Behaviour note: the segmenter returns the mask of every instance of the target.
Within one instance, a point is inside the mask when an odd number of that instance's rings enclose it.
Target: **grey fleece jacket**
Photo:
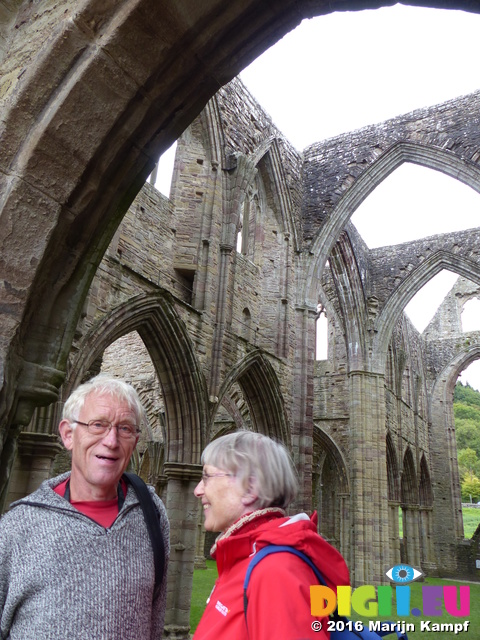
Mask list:
[[[158,597],[152,602],[155,575],[153,553],[143,514],[134,490],[129,485],[124,505],[112,526],[106,529],[78,511],[53,491],[53,487],[63,481],[69,473],[44,482],[37,491],[12,505],[9,512],[0,519],[0,639],[14,640],[161,640],[164,622],[166,601],[166,571]],[[163,502],[154,494],[154,500],[160,515],[166,553],[165,565],[167,569],[169,549],[169,525]]]

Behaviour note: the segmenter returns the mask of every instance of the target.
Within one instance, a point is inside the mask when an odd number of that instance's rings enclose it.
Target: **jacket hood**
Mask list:
[[[217,539],[216,558],[220,573],[224,559],[228,564],[235,556],[237,560],[244,556],[251,556],[262,548],[269,545],[286,545],[291,546],[306,554],[321,572],[328,585],[333,588],[338,585],[350,585],[348,568],[341,554],[321,536],[317,532],[317,516],[316,512],[310,517],[304,512],[291,517],[285,517],[281,511],[277,509],[278,513],[264,514],[263,510],[244,516],[245,524],[241,527],[241,520],[234,526],[235,530],[230,536],[227,531]]]

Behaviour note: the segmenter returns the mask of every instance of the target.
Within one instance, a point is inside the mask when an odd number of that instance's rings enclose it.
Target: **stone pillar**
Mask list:
[[[203,513],[202,509],[199,509],[199,514],[197,526],[196,547],[195,562],[194,569],[205,569],[207,568],[205,555],[204,551],[205,543],[205,530],[203,526]]]
[[[352,465],[352,515],[353,537],[351,550],[350,566],[353,586],[360,586],[366,584],[380,584],[386,582],[385,571],[389,562],[388,520],[389,516],[387,492],[386,437],[384,375],[355,371],[350,374],[350,425],[351,441],[350,446]]]
[[[407,562],[414,567],[421,567],[421,559],[419,533],[419,509],[417,505],[409,505],[405,512],[407,516],[404,521],[407,530],[406,533],[406,550]]]
[[[8,493],[8,489],[10,485],[10,480],[17,451],[18,443],[18,437],[21,427],[15,427],[8,430],[5,442],[1,443],[3,446],[0,452],[0,515],[9,503],[7,503]]]
[[[52,465],[55,458],[63,449],[56,435],[44,433],[28,432],[24,431],[20,434],[17,444],[17,454],[13,465],[6,502],[7,506],[12,502],[29,494],[40,486],[42,482],[50,477]]]
[[[337,496],[339,502],[340,520],[340,537],[339,535],[340,545],[339,550],[344,557],[347,557],[348,551],[350,547],[350,494],[339,493]]]
[[[292,435],[293,457],[299,476],[300,488],[299,497],[293,506],[298,510],[310,511],[312,507],[313,444],[313,408],[314,380],[316,307],[298,306],[296,310],[295,321],[295,333],[296,337],[295,352],[293,397],[293,416]]]
[[[419,513],[420,540],[421,550],[421,567],[424,572],[433,573],[431,572],[436,571],[437,567],[435,560],[433,540],[432,529],[432,517],[433,507],[421,507]]]
[[[457,575],[457,543],[463,539],[463,526],[461,504],[461,490],[458,475],[458,467],[454,425],[453,404],[453,383],[447,388],[446,380],[438,380],[431,401],[431,424],[429,428],[429,441],[433,495],[432,530],[432,539],[434,547],[434,555],[442,569],[443,575]]]
[[[389,504],[389,535],[390,541],[389,545],[390,551],[390,556],[389,565],[393,566],[401,562],[400,542],[399,525],[399,509],[400,505],[398,502],[390,501]]]
[[[170,523],[170,555],[167,598],[167,608],[164,633],[164,637],[173,640],[188,640],[190,633],[190,606],[194,564],[196,552],[196,543],[199,503],[198,499],[193,495],[194,488],[201,478],[203,465],[176,463],[165,463],[164,471],[168,481],[165,503]]]

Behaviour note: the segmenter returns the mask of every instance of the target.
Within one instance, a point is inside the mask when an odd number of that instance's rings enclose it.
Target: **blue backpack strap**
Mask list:
[[[319,582],[325,586],[327,586],[325,581],[318,569],[307,555],[293,547],[285,545],[269,545],[264,547],[253,556],[248,566],[244,581],[243,590],[245,621],[246,619],[248,602],[247,593],[247,589],[250,579],[252,571],[263,558],[273,553],[286,552],[296,555],[308,564],[314,572]]]
[[[248,603],[247,592],[247,588],[250,581],[252,571],[263,558],[273,553],[287,552],[297,556],[307,563],[314,572],[319,583],[328,587],[325,580],[317,567],[307,555],[295,548],[287,545],[268,545],[253,555],[251,560],[248,566],[243,585],[244,609],[245,620],[248,634],[247,615],[247,609]],[[383,631],[373,632],[366,629],[362,631],[349,630],[345,629],[345,631],[334,631],[330,633],[331,640],[352,640],[357,637],[363,640],[373,640],[376,638],[381,638],[395,632],[397,636],[398,640],[408,640],[407,635],[401,632],[397,629],[394,631]],[[335,612],[333,619],[348,622],[347,618],[340,616]]]

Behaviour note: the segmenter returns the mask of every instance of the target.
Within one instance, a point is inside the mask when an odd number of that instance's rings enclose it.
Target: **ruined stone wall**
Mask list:
[[[240,427],[259,428],[291,443],[303,472],[310,476],[302,498],[313,508],[321,508],[325,534],[345,553],[355,570],[367,572],[373,562],[379,571],[385,557],[387,518],[382,517],[383,537],[375,541],[375,558],[360,557],[348,533],[360,523],[367,543],[371,532],[381,528],[373,518],[370,490],[382,497],[381,509],[387,508],[387,470],[383,467],[388,433],[396,459],[395,482],[401,484],[405,456],[414,461],[409,484],[420,478],[420,460],[425,459],[432,482],[445,466],[438,457],[433,465],[429,428],[431,404],[427,382],[435,378],[439,361],[434,342],[442,323],[437,319],[423,337],[401,313],[392,328],[383,371],[375,370],[380,358],[369,359],[382,310],[392,292],[398,274],[412,260],[422,263],[421,247],[440,246],[445,238],[371,251],[350,223],[335,244],[335,268],[328,267],[329,254],[314,256],[325,264],[321,281],[310,269],[311,252],[302,250],[299,200],[303,158],[285,140],[238,81],[219,93],[178,142],[170,201],[146,184],[131,206],[108,249],[92,283],[69,358],[70,383],[102,360],[104,369],[131,379],[146,401],[149,423],[138,454],[150,457],[150,443],[166,442],[172,455],[199,456],[199,447],[212,434]],[[329,325],[329,360],[315,363],[311,373],[314,311],[306,306],[300,290],[310,285],[326,309]],[[138,325],[133,322],[136,300],[160,300],[149,325],[142,314]],[[201,394],[195,398],[182,388],[184,375],[193,366]],[[420,558],[421,534],[413,525],[410,538],[416,560],[436,567],[430,556]],[[248,247],[239,251],[236,242],[249,215]],[[184,370],[176,369],[175,352],[186,349],[190,355]],[[379,480],[372,480],[373,461],[358,455],[360,442],[374,458]],[[352,133],[351,144],[370,144],[369,131]],[[445,517],[442,535],[456,538],[454,525]],[[199,400],[205,408],[197,425],[192,418]],[[167,412],[168,396],[184,408]],[[168,423],[178,419],[184,432],[177,434]],[[188,449],[188,437],[196,438],[195,451]],[[336,190],[331,186],[324,200],[327,204]],[[278,426],[268,423],[273,408]],[[321,209],[316,210],[315,223],[321,225]],[[251,357],[259,358],[253,371],[249,367]],[[466,238],[473,256],[476,242]],[[239,101],[252,110],[237,111]],[[297,439],[292,437],[295,425],[300,425]],[[367,432],[375,427],[379,436]],[[453,356],[450,348],[444,362]],[[307,403],[311,393],[312,413]],[[452,234],[451,245],[459,243]],[[342,504],[337,512],[331,505]]]
[[[320,226],[331,213],[342,197],[363,172],[391,148],[399,143],[411,143],[428,148],[446,150],[467,161],[477,163],[480,158],[480,121],[479,114],[480,91],[436,106],[416,110],[410,113],[311,145],[304,152],[305,160],[303,172],[303,182],[305,198],[303,202],[304,236],[306,243],[316,236]]]

